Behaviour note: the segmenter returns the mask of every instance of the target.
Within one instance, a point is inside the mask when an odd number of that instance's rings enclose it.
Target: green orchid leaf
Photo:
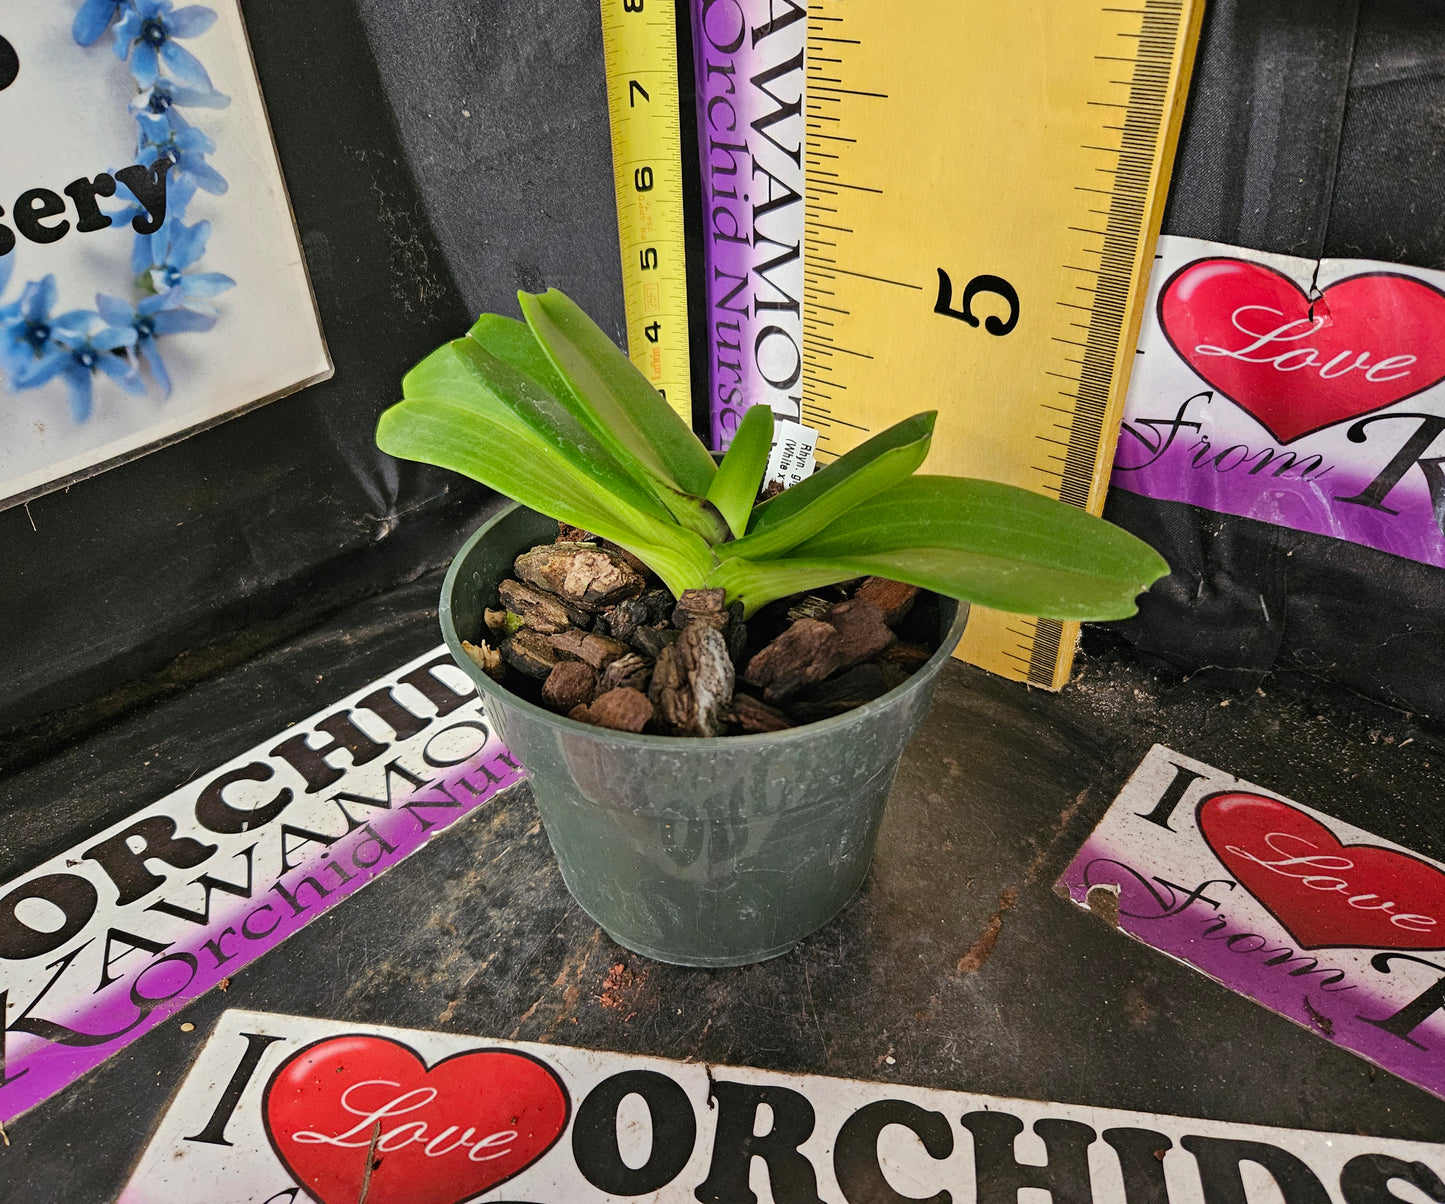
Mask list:
[[[662,522],[670,516],[655,494],[625,470],[604,445],[585,428],[559,399],[536,380],[496,357],[470,336],[446,344],[417,365],[403,380],[403,398],[410,400],[437,399],[470,406],[483,415],[515,429],[526,428],[552,446],[551,457],[567,459],[578,470],[593,477],[604,491],[616,494],[635,508]]]
[[[725,560],[712,574],[709,584],[722,585],[750,611],[788,593],[866,574],[885,576],[999,610],[1065,620],[1124,618],[1136,612],[1135,597],[1169,570],[1163,559],[1147,544],[1102,520],[1038,494],[995,482],[919,475],[897,483],[830,524],[823,532],[793,549],[788,557],[761,563],[738,559]]]
[[[754,510],[746,536],[718,550],[721,557],[739,556],[757,560],[780,555],[820,532],[845,512],[914,472],[927,456],[937,412],[930,410],[899,422]]]
[[[532,333],[531,329],[522,321],[500,315],[487,313],[480,316],[466,335],[500,360],[531,378],[564,404],[571,397],[568,386]]]
[[[556,457],[553,447],[523,424],[501,421],[466,403],[429,399],[403,401],[383,412],[377,428],[377,445],[389,454],[443,467],[462,473],[539,512],[586,529],[633,552],[651,566],[674,593],[701,585],[712,560],[705,543],[692,533],[632,509],[622,498],[608,495],[592,477]]]
[[[946,476],[916,475],[894,485],[854,509],[800,547],[799,555],[890,551],[899,547],[932,545],[993,554],[1014,554],[1033,562],[1115,577],[1122,582],[1152,582],[1169,571],[1165,562],[1151,547],[1132,535],[1084,511],[1031,491],[998,482]]]
[[[1118,582],[1081,572],[1021,565],[1011,557],[964,553],[952,548],[908,548],[893,552],[832,559],[788,557],[760,564],[735,558],[724,562],[708,579],[708,586],[724,586],[728,601],[742,600],[746,618],[763,605],[792,593],[869,575],[901,581],[998,610],[1065,620],[1109,620],[1129,617],[1138,611],[1133,596],[1139,586],[1121,587]]]
[[[705,446],[607,335],[571,300],[555,289],[541,295],[519,294],[523,314],[536,339],[569,387],[570,396],[561,399],[627,469],[650,485],[676,520],[715,543],[730,537],[726,522],[705,499],[717,468]]]
[[[694,587],[713,561],[702,538],[676,524],[654,495],[622,469],[608,451],[541,385],[486,351],[477,341],[466,337],[443,346],[416,366],[402,382],[406,400],[384,413],[377,432],[378,446],[394,455],[453,468],[545,514],[585,528],[630,549],[655,566],[664,580]]]
[[[745,530],[769,460],[774,426],[773,412],[767,405],[752,405],[745,414],[734,435],[733,441],[723,457],[706,497],[723,516],[734,535],[741,537]]]
[[[489,352],[543,386],[596,439],[595,413],[583,403],[557,369],[528,326],[523,322],[493,314],[483,314],[467,334]],[[627,449],[612,443],[609,448],[617,463],[651,496],[660,498],[659,505],[710,542],[727,537],[720,518],[703,500],[676,493],[672,486],[658,480],[655,472],[629,454]]]

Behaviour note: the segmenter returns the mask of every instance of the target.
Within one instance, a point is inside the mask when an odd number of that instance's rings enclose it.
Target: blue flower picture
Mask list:
[[[16,84],[0,93],[0,120],[10,132],[0,164],[0,509],[30,497],[330,374],[330,365],[236,0],[5,0],[5,33],[23,63]]]

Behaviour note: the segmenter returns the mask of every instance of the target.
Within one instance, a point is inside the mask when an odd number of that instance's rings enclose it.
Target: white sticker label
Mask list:
[[[775,420],[774,440],[764,481],[765,486],[777,483],[788,489],[813,473],[818,432],[814,429],[787,419]]]

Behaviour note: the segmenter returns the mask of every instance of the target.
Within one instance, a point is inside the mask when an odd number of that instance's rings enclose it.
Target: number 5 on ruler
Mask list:
[[[819,430],[819,457],[832,458],[917,410],[939,410],[927,471],[1002,480],[1100,513],[1203,7],[1203,0],[1075,0],[910,0],[903,17],[897,0],[814,0],[809,4],[804,419]],[[1078,625],[977,609],[972,612],[959,655],[1002,675],[1057,689],[1068,677]]]

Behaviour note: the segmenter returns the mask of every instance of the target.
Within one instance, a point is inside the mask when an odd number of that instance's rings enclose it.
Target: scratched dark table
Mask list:
[[[237,1007],[1058,1101],[1254,1123],[1438,1140],[1445,1132],[1444,1103],[1112,930],[1053,894],[1052,884],[1137,763],[1156,740],[1438,858],[1445,855],[1437,792],[1445,738],[1405,716],[1306,679],[1201,673],[1187,678],[1096,632],[1071,685],[1055,696],[951,663],[922,733],[906,754],[866,886],[849,910],[786,955],[750,968],[700,972],[653,963],[616,947],[568,898],[525,784],[510,789],[354,896],[89,1075],[6,1128],[10,1145],[0,1145],[0,1201],[72,1204],[112,1199],[220,1011]],[[144,709],[0,782],[0,873],[7,877],[73,844],[437,644],[435,575],[347,610],[247,663]]]

